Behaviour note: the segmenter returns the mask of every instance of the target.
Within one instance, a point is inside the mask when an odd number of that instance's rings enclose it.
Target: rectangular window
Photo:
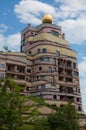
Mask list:
[[[53,30],[52,29],[51,34],[52,34],[56,36],[59,36],[59,33]]]
[[[44,58],[42,57],[40,57],[40,61],[44,61]]]
[[[53,95],[53,99],[55,99],[56,101],[57,97],[56,95],[55,95]]]
[[[40,75],[39,77],[40,79],[44,79],[45,76],[44,75]]]
[[[82,110],[80,106],[79,105],[78,109],[80,112]]]
[[[41,85],[41,89],[44,90],[45,90],[45,85]]]
[[[4,68],[5,66],[5,64],[1,64],[0,62],[0,68]]]
[[[46,62],[49,62],[50,60],[49,56],[48,58],[47,56],[45,59]]]
[[[73,63],[73,69],[76,69],[76,63]]]
[[[0,78],[4,78],[5,77],[4,73],[0,73]]]
[[[77,98],[77,102],[81,101],[79,100],[81,99]]]

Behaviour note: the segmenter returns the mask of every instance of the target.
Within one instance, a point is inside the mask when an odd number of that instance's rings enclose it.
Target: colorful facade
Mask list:
[[[35,95],[40,97],[41,98],[45,98],[46,102],[47,102],[53,106],[57,105],[57,106],[61,107],[63,106],[70,100],[77,110],[81,112],[82,111],[81,94],[80,92],[79,77],[78,67],[77,58],[76,52],[69,47],[69,42],[65,40],[65,34],[62,33],[61,27],[53,24],[52,25],[53,17],[47,14],[42,19],[42,24],[36,27],[31,27],[33,26],[29,25],[22,31],[21,38],[21,52],[19,53],[8,52],[6,53],[1,52],[0,57],[0,77],[4,77],[6,74],[10,74],[14,79],[17,83],[21,85],[21,87],[24,87],[24,91],[20,93],[23,93],[21,94]]]

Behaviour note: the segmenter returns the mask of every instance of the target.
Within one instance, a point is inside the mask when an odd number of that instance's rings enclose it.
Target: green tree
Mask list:
[[[32,97],[23,95],[20,95],[21,90],[22,91],[21,87],[16,84],[13,80],[8,77],[8,78],[0,80],[0,130],[28,130],[26,129],[31,130],[77,130],[79,129],[79,125],[77,121],[78,119],[77,113],[75,108],[70,103],[65,106],[61,108],[56,107],[51,109],[54,109],[54,113],[50,114],[49,115],[45,117],[41,115],[41,114],[38,110],[39,107],[45,106],[50,107],[50,105],[46,104],[43,99],[41,99],[37,97]]]
[[[51,108],[55,110],[54,113],[52,113],[45,117],[40,117],[36,122],[34,125],[34,130],[79,130],[78,117],[78,115],[76,111],[75,107],[72,106],[71,103],[69,103],[65,106],[60,108],[56,107]],[[48,107],[50,107],[49,104]]]
[[[48,121],[50,126],[50,130],[53,130],[51,129],[56,130],[78,130],[79,128],[78,120],[78,116],[76,110],[71,104],[70,102],[69,104],[68,104],[65,106],[61,108],[56,108],[56,113],[52,114],[51,113],[48,117]]]
[[[34,130],[50,130],[49,126],[48,119],[47,117],[41,117],[41,118],[37,120],[34,124]]]
[[[21,96],[20,93],[22,90],[20,86],[16,84],[13,80],[9,78],[4,78],[6,79],[1,79],[0,82],[0,130],[24,130],[28,128],[32,129],[30,128],[32,128],[31,122],[32,123],[34,118],[34,120],[38,118],[39,113],[36,106],[37,102],[41,102],[37,100],[39,99],[38,98],[34,100],[34,98],[33,97],[25,96]]]

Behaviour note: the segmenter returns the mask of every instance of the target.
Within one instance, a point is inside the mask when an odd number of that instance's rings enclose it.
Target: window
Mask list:
[[[50,60],[49,56],[48,58],[47,56],[45,59],[46,62],[49,62]]]
[[[44,61],[44,58],[42,57],[40,57],[40,61]]]
[[[27,52],[30,54],[31,54],[31,51]]]
[[[55,95],[53,95],[53,99],[55,99],[56,101],[57,97],[56,95]]]
[[[41,92],[39,96],[41,98],[43,98],[43,94]]]
[[[5,66],[5,64],[0,64],[0,68],[4,68]]]
[[[25,72],[25,68],[18,66],[17,67],[17,72],[25,73],[23,72]],[[10,69],[11,71],[11,68]]]
[[[42,52],[40,51],[42,50],[38,49],[38,53]]]
[[[11,70],[11,66],[7,66],[7,70],[10,71]]]
[[[43,48],[42,51],[44,53],[46,53],[46,48]]]
[[[45,85],[41,85],[41,89],[44,90],[45,89]]]
[[[60,106],[61,108],[65,106],[66,105],[61,104]]]
[[[74,80],[71,78],[65,78],[65,82],[72,82]]]
[[[73,63],[73,69],[76,69],[76,63]]]
[[[51,34],[52,34],[56,36],[59,36],[59,33],[53,30],[52,29]]]
[[[73,88],[69,87],[68,89],[67,87],[67,92],[69,93],[73,93]]]
[[[45,76],[44,75],[40,75],[39,77],[40,79],[44,79]]]
[[[79,105],[78,110],[81,111],[81,107]]]
[[[4,78],[4,73],[0,73],[0,78]]]
[[[48,72],[52,73],[50,72],[52,72],[52,68],[50,67],[48,67]]]
[[[81,101],[79,100],[81,99],[77,98],[77,102]]]
[[[29,91],[29,87],[26,87],[26,90]]]
[[[60,82],[61,81],[64,81],[64,77],[59,77]]]
[[[27,72],[30,73],[31,73],[31,69],[27,69]]]
[[[42,71],[42,67],[39,67],[39,71]]]

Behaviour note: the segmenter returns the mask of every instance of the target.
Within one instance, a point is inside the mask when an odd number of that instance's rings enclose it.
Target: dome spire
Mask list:
[[[52,24],[53,20],[53,17],[49,14],[45,14],[42,18],[42,23],[48,23]]]

